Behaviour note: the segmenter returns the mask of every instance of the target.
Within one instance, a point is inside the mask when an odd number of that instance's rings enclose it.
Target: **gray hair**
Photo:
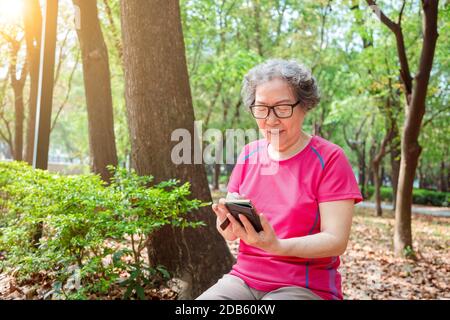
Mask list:
[[[296,96],[304,110],[308,111],[312,109],[319,103],[320,99],[317,83],[310,70],[303,65],[294,60],[270,59],[252,68],[244,77],[241,93],[244,105],[248,107],[255,102],[255,94],[257,86],[276,78],[279,78],[287,82],[292,88]]]

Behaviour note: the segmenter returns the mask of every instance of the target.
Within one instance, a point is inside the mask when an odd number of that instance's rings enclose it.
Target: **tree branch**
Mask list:
[[[275,46],[279,44],[280,36],[281,32],[281,28],[284,17],[285,12],[287,7],[287,4],[285,0],[284,2],[280,12],[279,7],[278,5],[276,9],[278,14],[278,18],[276,35],[274,43]],[[278,0],[278,4],[279,6],[279,2]]]
[[[374,0],[366,0],[366,1],[374,13],[380,20],[384,24],[393,32],[396,38],[397,51],[400,62],[400,73],[406,93],[406,95],[408,106],[410,100],[410,96],[412,92],[412,78],[410,72],[409,65],[407,57],[402,29],[400,23],[396,23],[389,19],[377,5]],[[401,14],[403,14],[404,5],[402,6]]]
[[[114,20],[111,8],[108,0],[103,0],[109,24],[110,27],[114,38],[114,42],[116,49],[118,52],[119,58],[122,64],[122,70],[123,68],[123,50],[121,41],[120,36],[115,23]]]
[[[63,50],[65,46],[68,36],[69,32],[70,34],[71,29],[68,29],[66,33],[62,43],[59,49],[58,60],[58,62],[55,74],[54,83],[54,87],[57,84],[60,74],[62,63],[64,59],[63,58]]]
[[[78,51],[75,62],[74,66],[71,71],[68,81],[68,86],[67,88],[65,97],[59,108],[53,121],[51,126],[50,133],[54,128],[55,126],[59,116],[62,110],[65,106],[69,98],[71,91],[73,77],[78,65],[79,61],[80,54]]]
[[[397,24],[400,26],[401,26],[401,22],[404,9],[406,4],[406,0],[403,0],[402,6],[400,11]]]
[[[441,109],[440,109],[432,114],[425,122],[424,120],[422,127],[424,127],[428,125],[430,123],[440,114],[446,111],[450,111],[450,106],[445,106]]]
[[[8,144],[12,155],[14,154],[14,149],[12,139],[12,134],[10,126],[10,122],[5,118],[3,110],[0,114],[0,118],[2,119],[5,124],[7,131],[7,136],[2,133],[4,132],[1,132],[1,134],[4,139]]]
[[[386,25],[392,32],[397,33],[399,28],[399,25],[397,24],[384,14],[384,13],[378,6],[374,0],[366,0],[367,3],[374,13],[379,19],[382,23]]]

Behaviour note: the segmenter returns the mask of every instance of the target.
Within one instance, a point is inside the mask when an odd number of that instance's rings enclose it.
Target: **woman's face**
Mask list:
[[[281,119],[276,117],[273,110],[270,111],[269,116],[265,119],[256,119],[259,128],[264,136],[276,151],[282,152],[286,151],[300,139],[301,135],[301,130],[306,113],[300,104],[293,108],[293,112],[291,117]],[[255,103],[253,104],[271,106],[278,105],[283,103],[292,104],[296,103],[296,98],[290,85],[285,81],[279,78],[276,78],[256,87],[255,98]]]

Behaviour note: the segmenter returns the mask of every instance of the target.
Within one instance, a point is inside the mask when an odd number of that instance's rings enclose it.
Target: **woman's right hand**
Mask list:
[[[218,204],[214,204],[213,203],[212,208],[215,213],[217,218],[216,221],[216,227],[219,232],[225,239],[229,241],[233,241],[237,239],[237,237],[233,232],[231,227],[231,223],[227,226],[225,230],[222,230],[220,226],[227,218],[227,214],[229,214],[229,212],[225,205],[225,199],[221,197]]]

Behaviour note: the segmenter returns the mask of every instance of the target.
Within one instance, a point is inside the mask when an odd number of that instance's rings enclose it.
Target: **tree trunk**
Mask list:
[[[24,6],[24,26],[27,51],[27,59],[29,67],[30,81],[27,127],[25,158],[24,160],[30,164],[32,164],[33,158],[34,145],[37,99],[38,87],[39,65],[40,46],[41,42],[42,18],[41,11],[38,0],[27,1],[27,5]]]
[[[433,62],[437,38],[438,0],[422,0],[423,18],[423,43],[418,70],[413,83],[411,76],[401,24],[402,15],[406,2],[403,3],[397,23],[391,20],[377,6],[375,0],[365,0],[382,23],[388,27],[395,36],[398,56],[400,64],[400,72],[407,105],[405,109],[406,116],[401,145],[401,158],[395,215],[394,242],[394,250],[397,255],[403,255],[406,247],[412,249],[411,215],[412,195],[415,174],[421,150],[418,140],[423,117],[425,113],[425,104],[429,79]]]
[[[261,36],[261,21],[260,17],[261,11],[260,13],[261,7],[260,9],[261,4],[260,4],[259,0],[255,0],[252,4],[253,8],[253,13],[255,32],[255,39],[257,51],[259,55],[259,56],[263,57],[264,56],[264,52],[263,47]]]
[[[132,149],[132,167],[141,175],[153,175],[156,182],[172,178],[176,178],[183,182],[187,181],[191,183],[192,197],[206,201],[212,201],[203,164],[192,164],[194,148],[190,148],[191,163],[175,164],[171,158],[171,150],[178,142],[171,141],[171,135],[175,129],[184,128],[189,134],[191,145],[201,145],[194,133],[194,116],[188,76],[178,0],[154,0],[145,2],[136,0],[121,0],[121,17],[126,88],[126,101]],[[209,206],[196,211],[191,217],[195,220],[204,220],[208,226],[194,229],[188,228],[182,230],[167,226],[152,234],[148,246],[150,265],[161,264],[166,266],[173,276],[181,281],[180,299],[191,299],[196,297],[215,282],[225,273],[229,271],[233,262],[233,258],[224,240],[216,230],[216,217]]]
[[[14,147],[14,160],[19,161],[23,161],[23,130],[24,114],[23,91],[23,86],[22,89],[18,92],[15,90],[15,124]]]
[[[219,163],[215,163],[214,166],[214,178],[213,189],[215,190],[219,190],[219,186],[220,170],[221,164]]]
[[[382,164],[383,159],[387,153],[386,147],[391,146],[395,146],[396,123],[396,119],[397,118],[393,117],[392,103],[391,97],[388,96],[385,104],[383,108],[380,107],[380,112],[386,114],[386,128],[387,132],[384,136],[379,148],[375,153],[374,157],[372,161],[374,180],[375,195],[376,209],[377,216],[382,216],[381,197],[381,188],[383,184],[384,172],[384,168]],[[380,172],[380,164],[382,166],[381,175]]]
[[[360,137],[363,128],[367,118],[365,118],[361,123],[353,141],[351,141],[348,137],[344,126],[343,130],[344,138],[348,146],[357,154],[358,162],[358,180],[363,198],[367,197],[367,190],[366,159],[365,161],[366,153],[365,149],[366,143],[366,137]]]
[[[110,173],[106,167],[109,165],[117,166],[118,161],[117,156],[114,131],[113,112],[108,54],[104,40],[98,17],[97,4],[94,0],[89,1],[73,0],[74,4],[80,8],[80,29],[77,29],[77,34],[80,42],[83,68],[83,73],[88,117],[89,139],[90,152],[92,171],[101,175],[103,180],[109,181]]]
[[[9,73],[11,81],[11,85],[14,93],[14,119],[15,117],[14,126],[13,153],[14,160],[19,161],[23,161],[23,134],[24,112],[24,105],[23,94],[25,82],[28,72],[27,60],[25,61],[22,67],[19,78],[17,78],[17,73],[19,58],[19,51],[22,43],[12,38],[8,38],[11,47],[10,58]]]
[[[400,144],[396,143],[397,139],[400,139],[397,125],[395,125],[394,129],[393,127],[394,133],[394,138],[390,153],[391,173],[391,181],[393,193],[393,209],[395,212],[396,204],[396,198],[398,186],[398,181],[400,166],[401,153]]]
[[[381,184],[379,170],[379,161],[374,160],[372,163],[374,183],[375,200],[376,208],[376,212],[377,216],[381,217],[382,215],[381,200],[381,196],[380,192]]]
[[[401,150],[401,160],[397,198],[397,206],[395,212],[394,248],[397,255],[402,255],[407,247],[412,248],[411,215],[412,198],[413,184],[419,157],[422,149],[418,141],[422,120],[425,113],[425,104],[428,84],[438,35],[437,30],[438,4],[438,0],[431,0],[427,1],[423,0],[424,21],[423,26],[423,45],[420,60],[418,73],[416,74],[410,102],[406,109],[406,115]]]
[[[371,144],[371,146],[369,150],[369,161],[372,162],[372,161],[375,157],[376,152],[375,139],[374,139]],[[373,186],[375,185],[374,178],[375,173],[372,169],[370,165],[369,166],[369,183],[372,187]]]
[[[426,188],[426,184],[425,177],[423,173],[422,166],[420,163],[417,168],[417,171],[419,183],[419,187],[420,189],[424,189]]]
[[[440,175],[439,173],[440,178],[439,189],[440,192],[447,192],[448,188],[448,184],[446,170],[446,164],[445,160],[441,160],[440,171]]]
[[[448,189],[450,185],[450,169],[448,169],[447,171],[446,186],[446,190],[444,191],[448,192]]]
[[[365,141],[363,141],[362,146],[362,150],[357,150],[358,154],[359,171],[358,175],[359,183],[363,197],[367,197],[366,182],[366,171],[365,150]]]

